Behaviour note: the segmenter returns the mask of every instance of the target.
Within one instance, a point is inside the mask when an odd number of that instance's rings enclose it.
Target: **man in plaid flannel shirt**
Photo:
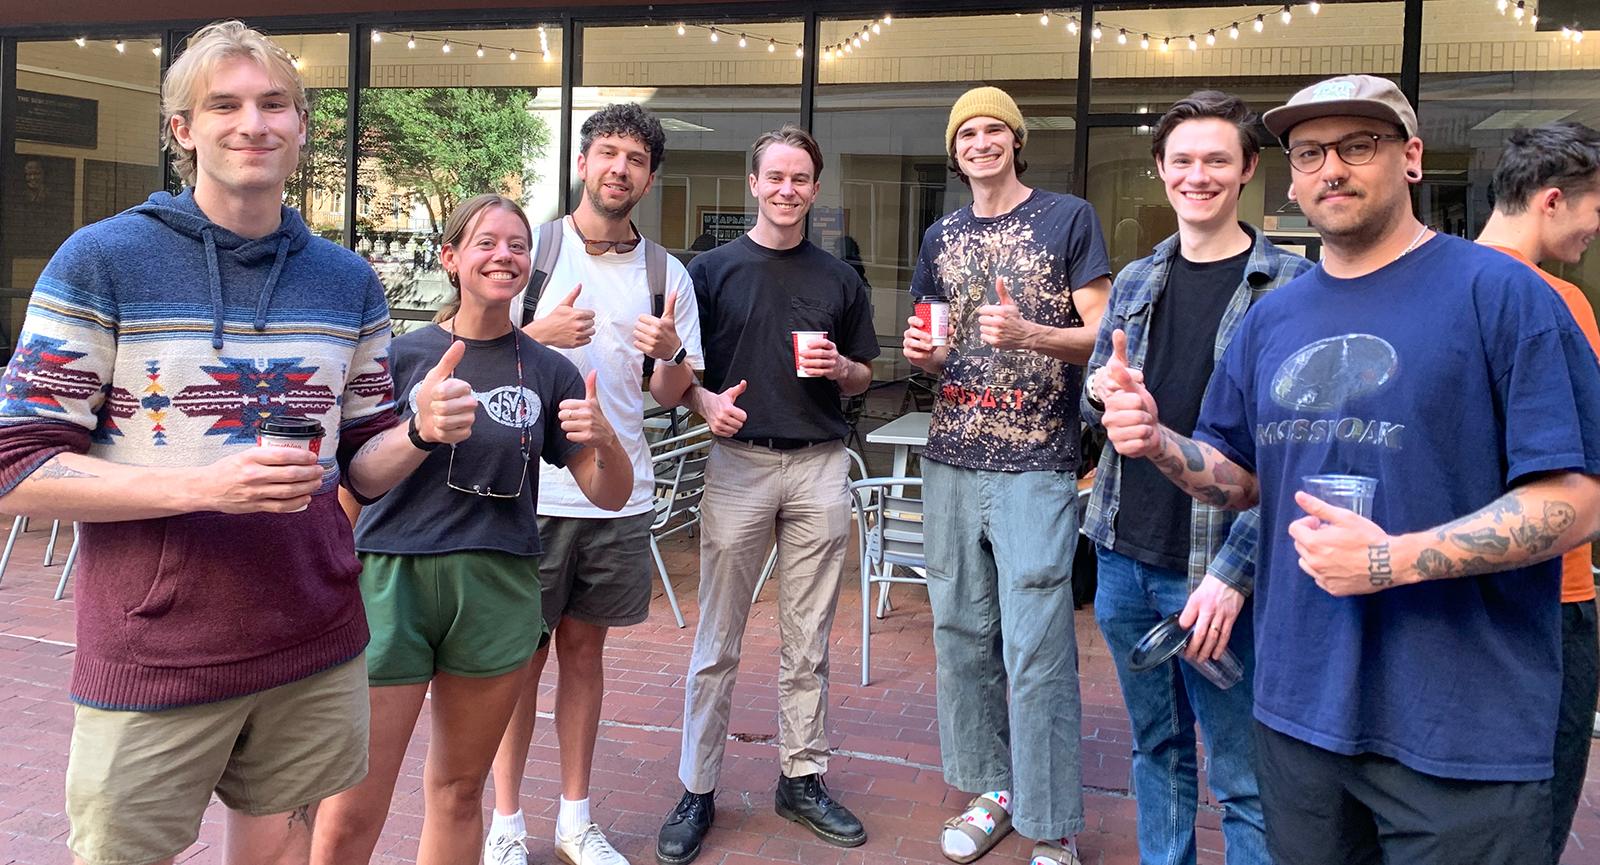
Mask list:
[[[1115,661],[1134,732],[1133,785],[1137,803],[1141,862],[1195,863],[1195,821],[1198,797],[1195,721],[1204,729],[1208,746],[1210,787],[1224,810],[1222,825],[1228,865],[1267,863],[1262,811],[1253,764],[1250,673],[1253,663],[1250,609],[1258,519],[1256,510],[1230,511],[1203,505],[1169,482],[1146,460],[1125,461],[1108,446],[1099,461],[1083,531],[1096,543],[1100,569],[1095,614]],[[1258,164],[1259,148],[1248,126],[1254,119],[1238,97],[1202,90],[1174,104],[1156,126],[1152,152],[1180,230],[1118,274],[1101,324],[1083,400],[1083,418],[1098,425],[1107,388],[1102,368],[1114,351],[1122,352],[1163,406],[1163,420],[1191,432],[1212,370],[1254,300],[1313,266],[1303,258],[1283,251],[1238,219],[1238,198]],[[1130,650],[1149,629],[1180,610],[1180,625],[1194,630],[1187,652],[1190,659],[1213,658],[1230,649],[1245,668],[1241,683],[1222,691],[1189,665],[1172,660],[1159,668],[1136,673],[1129,668]],[[1126,344],[1112,345],[1115,330],[1126,333]]]

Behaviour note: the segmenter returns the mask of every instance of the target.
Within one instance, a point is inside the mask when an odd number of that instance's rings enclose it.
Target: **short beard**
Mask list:
[[[1374,212],[1371,217],[1341,231],[1317,224],[1315,220],[1310,220],[1325,244],[1350,254],[1359,254],[1376,245],[1403,216],[1410,204],[1409,194],[1400,198],[1392,208],[1385,212]]]
[[[590,189],[586,187],[586,193],[592,208],[601,216],[609,220],[620,222],[628,218],[633,207],[638,203],[639,198],[630,197],[622,206],[614,207],[606,205],[599,189]]]

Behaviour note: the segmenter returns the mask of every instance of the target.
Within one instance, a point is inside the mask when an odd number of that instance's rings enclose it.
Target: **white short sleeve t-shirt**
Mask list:
[[[542,319],[579,284],[583,286],[574,306],[595,310],[595,336],[588,345],[574,349],[554,349],[571,361],[585,378],[591,370],[599,370],[597,385],[601,406],[631,461],[634,479],[633,490],[625,507],[617,512],[602,510],[588,501],[568,469],[542,464],[537,511],[541,516],[603,518],[638,515],[652,509],[654,476],[643,430],[644,393],[641,387],[644,355],[633,344],[632,334],[639,317],[652,313],[644,245],[626,254],[611,252],[598,256],[588,255],[569,217],[564,217],[561,252],[536,307],[535,319]],[[685,362],[697,371],[704,368],[696,294],[685,267],[675,258],[668,255],[666,292],[676,297],[674,316],[679,336],[688,353]],[[511,304],[513,316],[520,317],[523,301],[520,295]]]

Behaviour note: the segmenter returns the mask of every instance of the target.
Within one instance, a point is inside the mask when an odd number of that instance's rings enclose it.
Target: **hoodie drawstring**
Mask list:
[[[274,289],[285,264],[290,245],[290,236],[284,235],[279,241],[273,266],[260,292],[254,319],[254,329],[258,332],[262,332],[266,329],[267,321],[267,312]]]
[[[201,229],[201,235],[204,243],[209,280],[209,288],[213,311],[212,347],[220,351],[223,347],[224,313],[220,272],[214,235],[210,227]]]
[[[200,231],[204,242],[209,280],[209,292],[213,310],[212,347],[217,350],[223,349],[224,312],[220,271],[214,234],[208,226]],[[291,243],[291,237],[283,236],[278,243],[274,263],[260,292],[253,322],[256,332],[264,332],[267,324],[267,313],[272,295],[285,264]]]

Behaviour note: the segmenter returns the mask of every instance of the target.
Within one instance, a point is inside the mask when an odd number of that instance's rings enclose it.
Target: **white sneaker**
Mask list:
[[[630,865],[627,859],[614,849],[598,826],[591,821],[575,836],[568,838],[557,837],[556,853],[558,858],[569,865]]]
[[[528,852],[525,844],[526,834],[501,834],[490,836],[486,842],[483,855],[483,865],[528,865]]]

